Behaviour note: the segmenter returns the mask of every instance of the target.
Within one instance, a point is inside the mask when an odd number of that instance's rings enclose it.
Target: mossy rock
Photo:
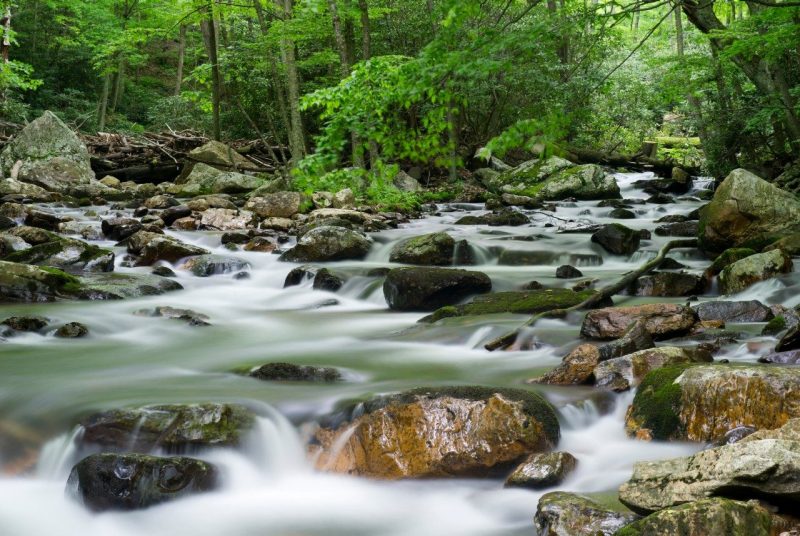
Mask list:
[[[56,268],[34,266],[4,261],[0,261],[0,302],[35,302],[52,301],[58,298],[73,298],[82,288],[81,280]]]
[[[47,233],[49,240],[43,243],[39,243],[29,248],[16,251],[5,256],[4,261],[52,267],[73,272],[91,271],[96,272],[106,272],[113,271],[115,255],[112,251],[72,238],[62,236],[42,230],[37,230],[43,233]]]
[[[444,266],[452,264],[455,250],[455,240],[445,232],[438,232],[410,238],[402,241],[395,245],[390,254],[389,262],[431,266]]]
[[[761,334],[764,335],[776,335],[788,328],[787,327],[787,323],[785,317],[781,315],[779,315],[770,320],[763,328]]]
[[[729,248],[716,257],[712,264],[706,271],[707,274],[713,275],[717,275],[725,268],[735,262],[756,254],[758,252],[750,248]]]
[[[543,289],[543,290],[499,292],[477,296],[469,303],[460,305],[442,307],[432,314],[422,318],[419,322],[428,323],[435,322],[444,318],[506,313],[531,315],[574,306],[590,298],[596,291],[590,290],[576,292],[569,289]]]
[[[576,493],[558,491],[545,494],[540,498],[534,520],[537,532],[541,536],[608,536],[613,534],[620,528],[636,520],[637,516],[618,502],[606,500],[601,500],[597,496],[580,495]]]
[[[107,273],[87,275],[83,276],[78,282],[80,286],[71,291],[73,296],[80,299],[91,300],[113,300],[165,294],[163,293],[184,289],[181,284],[171,279],[151,274],[131,273]]]
[[[627,425],[629,430],[633,429],[630,423],[635,422],[638,430],[649,430],[649,438],[657,440],[679,439],[685,436],[686,430],[680,419],[681,405],[681,387],[674,381],[692,364],[676,364],[651,371],[646,375],[639,386],[627,417]]]

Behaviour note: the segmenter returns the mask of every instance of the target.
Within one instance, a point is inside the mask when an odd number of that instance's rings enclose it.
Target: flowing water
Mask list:
[[[442,230],[470,242],[481,264],[472,268],[488,273],[496,290],[510,290],[534,279],[547,286],[571,286],[575,282],[554,279],[555,266],[571,263],[602,285],[647,260],[668,239],[655,236],[629,258],[609,255],[590,243],[588,233],[557,234],[562,218],[606,224],[611,208],[598,208],[596,202],[559,203],[556,214],[527,211],[534,223],[521,227],[455,226],[454,221],[468,213],[482,213],[482,205],[443,205],[437,214],[373,236],[377,242],[367,260],[331,263],[330,268],[353,275],[337,294],[312,289],[310,283],[283,289],[284,278],[295,265],[279,262],[274,254],[235,252],[252,265],[248,280],[226,275],[201,278],[176,270],[185,290],[165,295],[111,302],[77,302],[0,306],[0,316],[41,314],[54,323],[78,321],[90,326],[91,337],[72,340],[34,334],[17,335],[0,344],[0,441],[8,429],[19,429],[44,439],[35,470],[20,476],[0,476],[0,533],[4,536],[63,535],[97,536],[160,535],[494,535],[533,534],[532,518],[541,492],[504,488],[500,479],[453,479],[388,482],[314,472],[306,459],[302,423],[327,412],[343,399],[428,385],[471,384],[520,387],[538,390],[558,408],[563,427],[560,448],[578,457],[578,468],[559,489],[586,492],[612,492],[629,477],[634,461],[678,456],[698,450],[699,445],[634,442],[625,436],[622,419],[633,394],[599,396],[593,389],[526,386],[524,380],[550,369],[579,341],[576,321],[545,321],[528,333],[533,350],[490,353],[481,348],[486,341],[526,320],[513,315],[447,320],[436,325],[416,325],[422,314],[389,312],[379,278],[365,276],[370,268],[387,266],[390,247],[405,237]],[[101,409],[161,403],[238,400],[259,413],[258,425],[243,449],[206,451],[197,455],[221,466],[224,482],[222,489],[136,512],[91,514],[64,494],[66,478],[75,458],[75,423],[83,416]],[[286,384],[263,382],[231,373],[233,369],[277,361],[338,367],[347,381],[330,384]],[[638,219],[621,222],[633,228],[654,229],[654,220],[668,214],[685,214],[703,204],[690,195],[669,206],[643,203],[647,195],[631,184],[652,174],[617,174],[624,197],[642,201],[633,207]],[[793,274],[750,287],[740,298],[796,306],[800,276]],[[137,316],[136,311],[161,305],[188,308],[208,315],[213,326],[198,328],[168,319]],[[538,252],[543,263],[531,266],[498,265],[498,254],[502,249]],[[230,255],[221,245],[219,233],[174,233],[182,239]],[[733,344],[718,357],[750,362],[758,358],[759,345]],[[53,209],[93,223],[117,213],[105,207],[91,207],[99,216],[87,217],[86,209]],[[692,268],[703,269],[708,262],[693,254],[676,251],[671,256]],[[122,267],[123,249],[118,249],[118,272],[147,272],[151,269]],[[648,299],[627,297],[616,303],[638,303]],[[757,326],[735,326],[755,334]]]

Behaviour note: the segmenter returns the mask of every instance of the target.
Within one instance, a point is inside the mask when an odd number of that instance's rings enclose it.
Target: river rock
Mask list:
[[[256,368],[248,372],[248,375],[259,380],[270,381],[311,382],[321,382],[325,383],[338,381],[342,379],[341,373],[337,369],[329,367],[305,366],[288,363],[278,362],[280,363],[269,363]]]
[[[617,223],[614,223],[605,225],[591,236],[591,241],[597,243],[607,251],[617,255],[630,255],[639,249],[640,242],[641,238],[639,232]]]
[[[222,447],[239,446],[246,432],[254,426],[255,415],[244,406],[232,404],[205,403],[201,404],[180,404],[149,406],[133,409],[115,409],[94,414],[80,421],[84,432],[78,441],[80,446],[118,452],[139,452],[146,453],[161,449],[171,452],[185,452],[206,447]]]
[[[159,218],[164,222],[165,226],[169,226],[179,219],[191,216],[192,212],[188,205],[180,204],[165,209],[159,214]]]
[[[189,152],[187,156],[189,160],[206,164],[220,168],[227,168],[235,170],[243,170],[256,171],[260,168],[231,147],[221,142],[212,140],[201,146],[196,148]]]
[[[29,332],[38,332],[48,325],[48,319],[40,316],[16,316],[7,318],[0,323],[16,331]]]
[[[755,250],[748,248],[729,248],[716,257],[712,264],[706,271],[708,277],[719,274],[723,269],[737,261],[744,259],[757,253]]]
[[[731,172],[716,190],[713,198],[701,215],[699,236],[701,247],[710,252],[720,252],[730,247],[750,247],[758,249],[763,247],[787,234],[800,231],[800,202],[793,193],[787,192],[743,169],[736,169]]]
[[[505,482],[505,487],[518,487],[534,489],[541,489],[558,485],[562,483],[570,473],[574,471],[577,461],[574,456],[566,452],[551,452],[549,453],[538,453],[532,454],[515,469],[507,478]]]
[[[249,192],[264,184],[264,180],[253,176],[231,171],[222,171],[203,163],[198,162],[193,167],[191,172],[181,184],[176,184],[168,189],[169,192],[183,197],[193,197],[198,195],[215,194],[233,194]]]
[[[763,435],[756,432],[735,443],[701,451],[695,455],[667,460],[636,463],[630,480],[621,486],[619,492],[620,500],[634,511],[648,513],[713,496],[748,497],[777,500],[790,510],[797,511],[800,501],[800,445],[797,435],[797,419],[788,426],[785,436],[782,429]]]
[[[596,386],[611,389],[615,391],[624,391],[639,385],[643,377],[651,371],[666,366],[681,363],[706,363],[714,361],[709,353],[695,348],[687,347],[662,346],[635,352],[627,355],[599,362],[593,371]]]
[[[547,451],[558,442],[560,432],[554,409],[536,393],[517,389],[498,389],[483,387],[442,387],[430,389],[423,388],[371,400],[322,423],[314,438],[318,446],[317,468],[326,471],[390,479],[488,474],[492,469],[504,467],[530,453]]]
[[[685,222],[681,222],[669,223],[656,227],[654,233],[659,236],[684,237],[697,237],[699,230],[699,223],[696,221],[687,221]]]
[[[136,262],[137,266],[150,265],[158,261],[176,262],[184,258],[199,255],[204,255],[209,253],[206,249],[184,243],[173,237],[142,230],[130,236],[127,240],[127,252],[140,256]]]
[[[684,272],[655,272],[638,278],[630,287],[630,292],[635,295],[640,296],[670,297],[691,296],[705,293],[707,281],[703,276]]]
[[[757,300],[750,300],[748,301],[711,301],[705,302],[693,307],[701,321],[716,320],[735,323],[740,322],[765,322],[773,318],[773,313],[771,309]]]
[[[359,232],[339,227],[323,226],[311,230],[302,236],[298,241],[296,246],[280,256],[280,261],[299,262],[320,262],[341,260],[360,259],[364,258],[371,248],[372,240]]]
[[[345,284],[345,278],[325,268],[321,268],[316,273],[313,280],[312,287],[313,289],[334,292],[338,291]]]
[[[441,307],[458,303],[470,295],[485,293],[491,290],[491,280],[487,275],[481,272],[456,269],[434,268],[398,268],[390,271],[386,277],[383,287],[384,295],[390,308],[394,310],[407,311],[432,311]]]
[[[731,294],[739,292],[758,282],[766,280],[791,271],[793,266],[792,259],[780,249],[749,256],[726,267],[720,274],[719,279],[720,291],[726,294]]]
[[[5,255],[2,260],[19,263],[51,267],[75,273],[84,271],[91,272],[108,272],[113,270],[115,256],[112,251],[96,246],[75,238],[67,237],[41,230],[31,233],[24,227],[16,227],[8,232],[23,239],[35,237],[37,244]],[[41,233],[45,233],[46,241],[41,242]]]
[[[757,501],[741,502],[719,497],[703,499],[658,511],[625,527],[617,532],[616,536],[674,535],[689,536],[771,536],[778,533],[776,529],[784,525],[774,515]]]
[[[0,302],[37,302],[52,301],[58,298],[64,298],[73,297],[81,288],[81,281],[77,278],[58,269],[46,267],[41,267],[4,261],[0,261]]]
[[[555,274],[556,278],[565,279],[571,279],[576,278],[583,277],[583,273],[578,269],[570,265],[562,265],[557,268]]]
[[[67,483],[67,492],[72,495],[89,509],[97,512],[111,510],[131,510],[144,508],[190,495],[215,489],[218,485],[218,472],[213,465],[196,459],[185,457],[162,457],[139,454],[124,454],[102,453],[86,457],[73,467]]]
[[[666,440],[715,441],[724,436],[729,430],[741,426],[749,426],[759,429],[780,428],[789,418],[800,417],[800,369],[789,367],[776,367],[764,365],[683,365],[665,366],[647,374],[639,387],[626,417],[626,428],[629,434],[646,439]]]
[[[796,326],[788,330],[781,338],[775,347],[775,351],[779,352],[783,352],[800,349],[800,327]]]
[[[158,306],[152,309],[142,309],[133,313],[139,316],[160,317],[179,320],[183,321],[192,326],[210,326],[210,316],[188,309],[176,308],[168,306]]]
[[[123,240],[142,229],[142,225],[139,220],[132,218],[111,218],[113,219],[103,220],[101,224],[101,229],[103,233],[108,239],[118,241]]]
[[[621,337],[630,324],[637,320],[643,320],[647,331],[654,339],[665,339],[687,333],[697,321],[696,313],[689,307],[676,304],[663,304],[649,304],[626,307],[609,307],[588,312],[582,324],[581,333],[582,337],[601,339],[612,339]]]
[[[64,338],[80,338],[88,335],[89,331],[87,326],[79,322],[70,322],[59,327],[54,334],[55,337]]]
[[[503,250],[500,254],[497,261],[498,265],[505,266],[521,266],[544,265],[551,265],[564,259],[573,264],[583,264],[595,266],[602,265],[603,261],[602,256],[592,253],[567,253],[551,250]]]
[[[171,195],[157,194],[159,195],[154,195],[144,200],[143,206],[148,209],[153,209],[164,210],[181,204]]]
[[[34,184],[19,181],[12,178],[0,179],[0,197],[10,196],[8,195],[20,196],[20,200],[24,199],[36,202],[48,202],[53,200],[59,194],[54,194],[43,188]]]
[[[112,300],[157,295],[183,289],[177,281],[151,274],[131,273],[105,273],[101,274],[89,274],[82,276],[79,281],[80,287],[77,291],[73,292],[73,296],[80,299],[93,300]]]
[[[89,152],[76,134],[51,112],[46,111],[42,116],[28,124],[8,143],[0,154],[0,164],[4,176],[9,177],[17,161],[21,162],[17,177],[19,181],[32,184],[53,192],[65,193],[72,187],[83,184],[87,184],[94,180],[94,173],[91,168]]]
[[[530,197],[538,201],[549,200],[559,200],[568,198],[593,199],[620,198],[619,188],[613,176],[605,173],[602,167],[593,164],[575,165],[568,161],[557,157],[551,157],[546,159],[536,159],[525,162],[510,170],[485,178],[484,185],[492,191]]]
[[[455,222],[456,225],[477,225],[500,226],[518,226],[530,224],[530,219],[520,212],[512,209],[504,209],[479,216],[472,215],[464,216]]]
[[[235,257],[215,254],[206,254],[190,257],[181,267],[188,270],[197,277],[209,277],[215,275],[225,274],[250,269],[250,264],[243,260]]]
[[[29,208],[25,218],[25,224],[28,226],[35,227],[51,231],[57,231],[63,222],[62,218],[55,214],[46,211]]]
[[[540,498],[534,520],[538,536],[612,536],[621,528],[637,519],[637,516],[620,505],[616,507],[604,505],[588,497],[569,492],[552,492],[544,495]]]
[[[254,197],[248,200],[244,208],[254,213],[261,218],[271,218],[275,217],[286,218],[290,218],[302,210],[305,200],[304,196],[297,192],[278,192],[260,197]]]
[[[775,249],[780,249],[789,255],[794,256],[800,255],[800,232],[796,232],[783,237],[763,249],[767,251]]]
[[[431,266],[447,266],[453,263],[455,247],[455,240],[445,232],[437,232],[406,239],[395,245],[390,254],[389,262]]]

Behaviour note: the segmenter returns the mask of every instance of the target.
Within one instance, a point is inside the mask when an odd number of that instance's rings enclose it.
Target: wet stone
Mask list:
[[[58,328],[55,333],[55,336],[61,338],[79,338],[87,336],[89,333],[88,327],[79,322],[70,322]]]
[[[566,452],[553,452],[549,453],[540,453],[532,454],[516,468],[506,480],[505,487],[519,487],[535,489],[541,489],[561,484],[576,467],[578,462],[574,456]]]
[[[341,373],[337,369],[329,367],[305,366],[282,362],[278,363],[269,363],[261,366],[249,372],[248,375],[259,380],[270,381],[305,382],[334,382],[342,379]]]

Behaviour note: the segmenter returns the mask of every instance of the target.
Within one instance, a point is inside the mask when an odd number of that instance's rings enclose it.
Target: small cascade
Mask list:
[[[36,477],[49,480],[63,480],[69,473],[73,464],[77,462],[76,458],[78,451],[77,445],[81,438],[85,429],[81,426],[77,426],[71,432],[65,433],[47,442],[42,448],[41,453],[35,471]]]

